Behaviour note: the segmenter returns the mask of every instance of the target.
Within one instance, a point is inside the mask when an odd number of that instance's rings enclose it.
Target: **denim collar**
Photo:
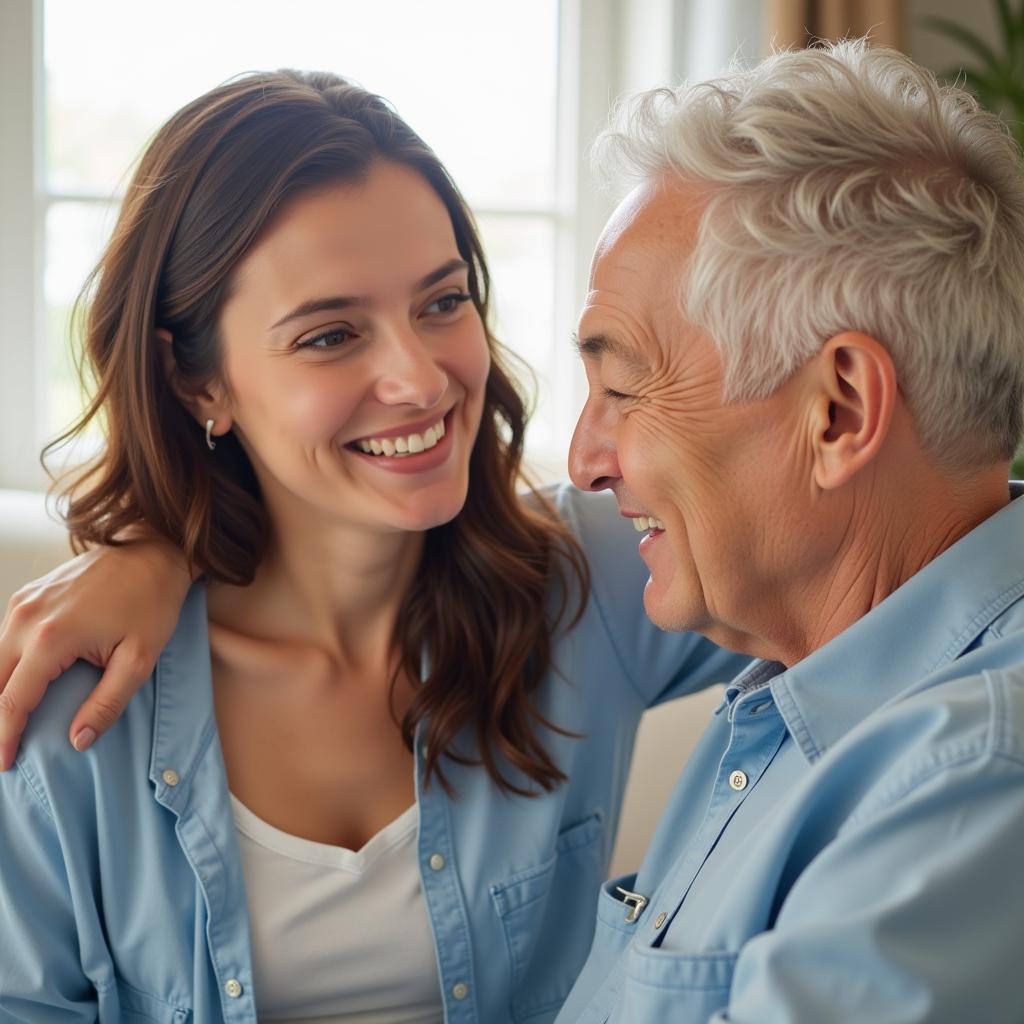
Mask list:
[[[216,735],[214,711],[205,583],[196,583],[191,588],[182,607],[175,632],[158,659],[154,674],[155,701],[150,774],[159,801],[180,813],[189,800],[195,775],[203,755]]]

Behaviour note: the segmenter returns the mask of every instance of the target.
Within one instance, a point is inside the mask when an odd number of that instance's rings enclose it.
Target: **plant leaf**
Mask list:
[[[955,74],[947,77],[961,80],[964,87],[974,94],[983,106],[994,112],[998,112],[999,100],[1001,93],[999,86],[990,76],[974,70],[959,68]]]
[[[1012,44],[1010,53],[1014,67],[1019,68],[1024,66],[1024,0],[1019,5],[1019,10],[1014,14],[1010,5],[1010,0],[996,0],[1001,4],[1005,3],[1007,8],[1010,12],[1012,37]]]
[[[1010,0],[994,0],[998,12],[1001,29],[1008,53],[1012,54],[1014,50],[1014,43],[1018,34],[1017,20],[1014,16],[1010,6]]]
[[[974,33],[949,19],[935,16],[929,16],[921,19],[921,23],[931,30],[955,40],[978,56],[991,71],[995,71],[1000,63],[999,58],[988,44]]]

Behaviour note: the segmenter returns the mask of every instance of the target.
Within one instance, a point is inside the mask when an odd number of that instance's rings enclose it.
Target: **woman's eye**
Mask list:
[[[325,350],[335,348],[343,344],[355,335],[349,328],[337,327],[323,332],[313,337],[300,342],[296,345],[296,349],[304,349]]]
[[[428,305],[424,312],[428,314],[449,314],[455,311],[460,305],[471,300],[472,296],[466,293],[454,293],[446,295],[440,297]]]

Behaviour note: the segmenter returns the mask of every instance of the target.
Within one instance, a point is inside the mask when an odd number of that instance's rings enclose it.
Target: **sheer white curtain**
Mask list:
[[[776,46],[806,46],[813,38],[837,39],[848,35],[859,36],[869,32],[875,43],[902,49],[905,44],[906,21],[904,0],[770,0],[768,7],[768,37]]]

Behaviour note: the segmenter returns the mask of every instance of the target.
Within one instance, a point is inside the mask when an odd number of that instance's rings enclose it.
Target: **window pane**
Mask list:
[[[125,188],[131,165],[155,130],[180,106],[243,70],[294,67],[333,70],[383,94],[439,154],[473,207],[548,209],[554,205],[558,1],[520,0],[515,4],[480,3],[476,0],[447,0],[440,6],[412,0],[292,0],[250,0],[243,6],[198,0],[181,0],[172,7],[135,0],[45,0],[44,49],[45,54],[47,186],[51,193],[112,196]],[[53,382],[48,422],[53,430],[66,425],[79,409],[78,389],[68,359],[68,310],[113,223],[112,206],[54,203],[46,223],[46,297]],[[515,229],[509,221],[493,229],[500,310],[512,340],[542,354],[536,339],[551,329],[551,226],[532,221]],[[526,288],[518,286],[527,271],[544,278]]]
[[[414,0],[306,0],[250,0],[243,5],[181,0],[171,6],[134,0],[45,0],[45,33],[49,182],[50,189],[112,194],[151,133],[177,108],[227,78],[247,70],[293,67],[335,71],[385,96],[441,156],[473,206],[549,206],[553,203],[558,0],[519,0],[514,4],[452,0],[440,5]]]
[[[45,228],[46,265],[44,292],[50,368],[47,425],[50,434],[55,435],[68,426],[82,408],[82,397],[73,361],[70,316],[73,304],[112,230],[116,208],[110,204],[63,202],[52,204],[47,213]],[[77,355],[78,340],[73,344]]]
[[[528,377],[525,382],[537,399],[536,412],[528,431],[528,443],[531,448],[546,449],[560,443],[552,416],[551,388],[554,363],[554,333],[555,229],[551,217],[481,216],[478,221],[492,277],[492,293],[497,337],[509,348],[532,367],[536,375],[536,386]],[[519,368],[513,365],[513,369],[519,376]]]

